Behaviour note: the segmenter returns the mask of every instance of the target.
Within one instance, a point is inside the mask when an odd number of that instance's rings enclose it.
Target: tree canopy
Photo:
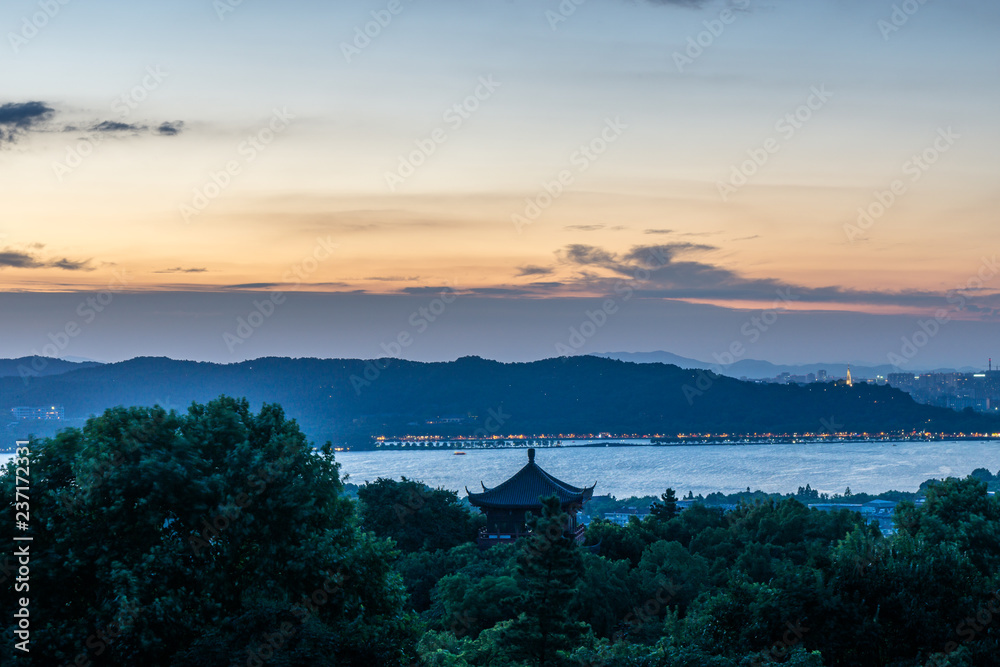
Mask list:
[[[352,503],[342,496],[338,467],[329,451],[314,453],[298,428],[277,405],[266,405],[255,415],[244,400],[222,398],[180,414],[157,408],[116,408],[88,421],[84,429],[67,429],[54,438],[32,443],[32,521],[31,616],[35,619],[31,657],[39,664],[166,665],[244,664],[271,654],[269,664],[296,665],[393,664],[405,658],[411,642],[401,579],[392,569],[393,546],[358,528]],[[4,498],[14,499],[14,474],[2,476]],[[13,525],[13,503],[3,506],[4,525]],[[9,642],[3,643],[3,662],[8,665],[15,655]],[[8,601],[16,594],[10,580],[4,586]]]
[[[966,479],[931,480],[896,506],[894,534],[885,534],[851,509],[823,512],[804,506],[818,495],[806,485],[793,498],[738,493],[733,510],[694,503],[682,511],[668,488],[647,518],[619,526],[596,518],[587,527],[585,547],[563,532],[568,520],[555,499],[546,500],[540,516],[528,516],[529,537],[481,551],[474,540],[483,517],[452,493],[411,480],[378,479],[357,489],[357,503],[347,496],[329,446],[316,452],[279,406],[266,404],[254,414],[247,401],[223,397],[178,413],[157,408],[115,408],[55,437],[31,442],[31,659],[3,642],[0,664],[201,666],[384,665],[531,667],[566,665],[644,667],[749,666],[773,663],[813,667],[949,665],[959,667],[993,664],[1000,645],[1000,502],[987,491],[997,478],[982,468]],[[16,460],[0,478],[4,496],[0,520],[14,525]],[[9,561],[2,563],[5,609],[19,596]],[[4,619],[6,637],[13,637],[13,618]]]

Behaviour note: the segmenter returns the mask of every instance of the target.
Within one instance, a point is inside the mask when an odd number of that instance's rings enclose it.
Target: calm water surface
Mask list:
[[[841,493],[849,486],[853,492],[877,493],[889,490],[915,491],[925,479],[967,475],[976,468],[985,467],[996,473],[1000,467],[1000,442],[967,442],[810,444],[806,445],[571,447],[538,449],[535,461],[554,476],[577,486],[597,482],[595,494],[609,494],[622,498],[632,495],[659,495],[668,485],[681,493],[705,494],[717,491],[729,493],[751,488],[771,492],[792,492],[807,483],[822,492]],[[465,486],[478,491],[480,481],[491,487],[505,480],[527,462],[525,449],[499,449],[491,450],[470,450],[462,457],[450,451],[398,451],[342,452],[335,455],[349,481],[358,484],[381,477],[397,478],[404,476],[465,494]],[[0,455],[0,464],[10,459],[10,455]]]
[[[1000,470],[1000,442],[858,443],[791,445],[702,446],[567,447],[538,449],[535,461],[552,475],[577,486],[597,483],[595,494],[610,494],[622,499],[631,495],[659,495],[668,485],[681,493],[705,494],[717,491],[731,493],[749,488],[772,492],[792,492],[807,483],[822,492],[841,493],[849,486],[853,492],[878,493],[889,490],[915,491],[925,479],[952,476],[964,477],[978,467]],[[404,476],[465,494],[465,487],[477,492],[481,481],[488,486],[498,485],[527,462],[525,449],[468,450],[466,456],[457,456],[451,451],[404,451],[342,452],[335,455],[350,482],[360,484],[381,477],[397,478]]]

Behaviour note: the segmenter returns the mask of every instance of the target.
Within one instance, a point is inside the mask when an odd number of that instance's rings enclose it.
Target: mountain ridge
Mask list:
[[[831,377],[845,377],[848,365],[855,379],[874,379],[878,376],[886,377],[890,373],[902,372],[927,373],[966,372],[978,372],[982,370],[969,367],[958,368],[914,369],[903,370],[889,364],[879,365],[871,365],[840,362],[833,363],[777,364],[763,360],[751,359],[741,359],[729,364],[710,363],[664,351],[650,352],[618,352],[594,353],[593,356],[637,363],[663,363],[676,365],[682,368],[710,370],[716,373],[736,378],[746,377],[750,379],[771,379],[784,372],[803,376],[825,369]]]
[[[385,358],[375,360],[268,357],[229,364],[146,357],[77,369],[53,376],[0,378],[0,415],[16,406],[55,405],[64,406],[67,422],[77,426],[89,416],[115,406],[153,406],[183,410],[192,402],[205,402],[223,394],[246,398],[256,410],[262,403],[279,403],[317,444],[327,440],[356,447],[370,445],[374,436],[435,435],[446,437],[467,436],[611,433],[630,434],[727,433],[815,433],[835,425],[845,431],[864,432],[929,430],[936,432],[1000,432],[1000,418],[916,404],[908,395],[891,387],[864,385],[849,387],[820,382],[804,386],[753,383],[665,364],[640,364],[580,355],[529,362],[504,363],[468,356],[449,362],[416,362]],[[61,425],[31,422],[36,431]]]

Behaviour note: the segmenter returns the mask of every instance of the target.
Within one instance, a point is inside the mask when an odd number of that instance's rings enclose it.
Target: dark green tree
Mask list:
[[[532,535],[523,540],[522,549],[517,558],[517,579],[522,592],[519,607],[521,613],[504,635],[512,657],[540,667],[568,664],[559,652],[575,649],[588,627],[572,616],[571,607],[583,570],[583,561],[575,540],[565,532],[568,518],[556,496],[543,499],[542,516],[531,516],[527,523]]]
[[[255,664],[254,658],[274,665],[395,664],[407,659],[412,636],[401,583],[389,565],[396,555],[389,543],[358,529],[352,502],[343,496],[338,469],[329,448],[315,453],[299,429],[277,405],[266,405],[254,415],[245,400],[222,398],[203,405],[193,404],[185,415],[156,408],[116,408],[88,421],[83,430],[71,429],[32,444],[32,542],[31,614],[40,621],[33,628],[31,654],[34,664],[167,665]],[[5,504],[0,507],[0,516],[7,525],[13,524],[14,476],[10,469],[0,480]],[[9,642],[3,642],[0,664],[13,664]],[[15,593],[10,580],[3,587],[6,609]]]
[[[656,520],[663,521],[667,521],[678,515],[677,502],[677,498],[675,492],[672,488],[667,488],[664,493],[660,497],[660,501],[652,504],[650,508],[650,513]]]
[[[408,553],[420,550],[428,551],[447,549],[475,540],[479,525],[483,523],[481,513],[472,514],[460,502],[456,493],[441,488],[433,489],[422,483],[402,477],[400,481],[381,478],[360,488],[358,492],[363,527],[379,536],[393,539],[400,550]]]

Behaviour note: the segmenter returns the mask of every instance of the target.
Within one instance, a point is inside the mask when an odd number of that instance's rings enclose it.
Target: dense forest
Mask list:
[[[227,665],[621,666],[632,667],[791,665],[994,665],[1000,607],[1000,502],[987,493],[987,473],[925,484],[923,504],[902,501],[896,511],[897,534],[886,537],[856,513],[812,511],[794,498],[743,502],[730,512],[698,504],[681,512],[667,489],[647,519],[619,527],[597,519],[589,525],[583,548],[562,535],[563,516],[554,498],[532,522],[533,537],[481,552],[473,541],[483,521],[451,492],[408,480],[379,480],[346,494],[330,447],[316,453],[295,422],[273,403],[254,414],[245,400],[221,398],[179,414],[158,408],[115,408],[51,439],[33,441],[24,460],[13,460],[1,478],[0,523],[15,526],[15,467],[30,466],[30,589],[19,589],[12,556],[2,563],[4,609],[13,610],[29,597],[30,654],[13,648],[17,620],[6,614],[1,664],[217,667]]]
[[[753,383],[663,364],[636,364],[582,355],[527,363],[502,363],[469,356],[453,362],[423,363],[386,359],[372,361],[269,358],[227,365],[147,358],[78,369],[51,376],[32,376],[30,363],[22,363],[18,376],[0,377],[0,415],[15,406],[64,405],[67,418],[80,420],[120,405],[186,408],[192,402],[205,402],[222,394],[244,396],[256,407],[270,400],[281,404],[313,441],[370,448],[372,435],[417,435],[470,436],[611,433],[627,434],[746,433],[892,432],[922,430],[937,432],[1000,432],[1000,417],[919,405],[907,394],[887,386],[859,385],[851,387],[822,383],[801,386]]]

